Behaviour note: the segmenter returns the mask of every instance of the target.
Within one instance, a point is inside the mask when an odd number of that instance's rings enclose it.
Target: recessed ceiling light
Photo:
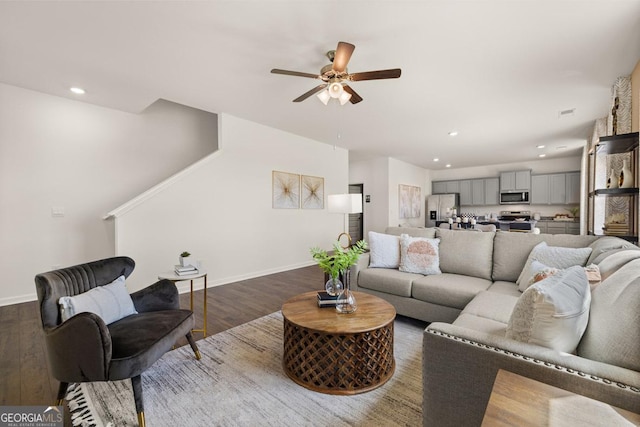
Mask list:
[[[434,162],[438,162],[439,160],[439,158],[434,158],[433,160]]]
[[[446,168],[450,168],[451,166],[451,164],[446,164]]]
[[[561,145],[563,146],[558,146],[557,145],[556,150],[561,150],[569,148],[565,145]]]
[[[87,92],[83,89],[78,87],[72,87],[71,86],[70,91],[76,94],[84,94]]]
[[[447,133],[449,134],[448,135],[452,137],[454,137],[458,135],[458,131],[451,131]]]
[[[546,157],[546,154],[539,154],[538,157],[542,158]]]
[[[575,108],[569,108],[571,109],[567,109],[559,111],[558,116],[558,118],[560,118],[572,116],[575,114]]]
[[[545,145],[539,145],[535,148],[541,149],[545,148]]]

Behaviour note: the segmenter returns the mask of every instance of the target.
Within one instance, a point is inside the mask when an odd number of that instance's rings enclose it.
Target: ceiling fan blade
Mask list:
[[[324,89],[329,85],[325,83],[324,83],[310,90],[292,101],[295,102],[300,102],[319,92]]]
[[[351,94],[350,103],[355,104],[360,102],[364,99],[358,95],[351,87],[345,84],[343,84],[343,88],[347,93]]]
[[[278,74],[289,75],[293,76],[306,77],[310,78],[319,79],[320,77],[319,75],[315,74],[301,72],[293,71],[278,69],[273,69],[272,68],[271,73]]]
[[[373,80],[380,79],[384,79],[399,78],[401,74],[401,69],[397,68],[395,69],[381,70],[375,71],[355,73],[349,75],[349,80],[354,81]]]
[[[352,44],[344,42],[339,42],[334,56],[332,69],[337,73],[342,73],[346,71],[347,65],[354,50],[355,46]]]

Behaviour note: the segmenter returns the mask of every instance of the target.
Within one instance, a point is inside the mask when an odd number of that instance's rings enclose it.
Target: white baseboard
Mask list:
[[[4,306],[22,303],[29,302],[37,300],[37,293],[33,293],[31,294],[26,294],[18,296],[15,296],[0,298],[0,306]]]

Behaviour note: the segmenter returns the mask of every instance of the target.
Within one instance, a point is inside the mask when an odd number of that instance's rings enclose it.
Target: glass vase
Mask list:
[[[343,284],[339,277],[333,278],[330,276],[329,280],[326,282],[325,287],[325,291],[331,296],[335,296],[339,294],[343,289]]]
[[[346,314],[355,312],[357,308],[357,303],[354,295],[350,288],[350,271],[348,268],[343,275],[343,290],[339,294],[338,298],[338,302],[336,305],[336,310],[340,313]]]

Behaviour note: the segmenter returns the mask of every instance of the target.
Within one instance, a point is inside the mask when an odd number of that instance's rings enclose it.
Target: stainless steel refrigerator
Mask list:
[[[426,227],[435,227],[438,220],[446,220],[448,211],[450,218],[452,209],[459,209],[459,193],[453,193],[451,194],[443,194],[427,196],[426,205],[427,203],[426,212],[427,210],[426,221]]]

